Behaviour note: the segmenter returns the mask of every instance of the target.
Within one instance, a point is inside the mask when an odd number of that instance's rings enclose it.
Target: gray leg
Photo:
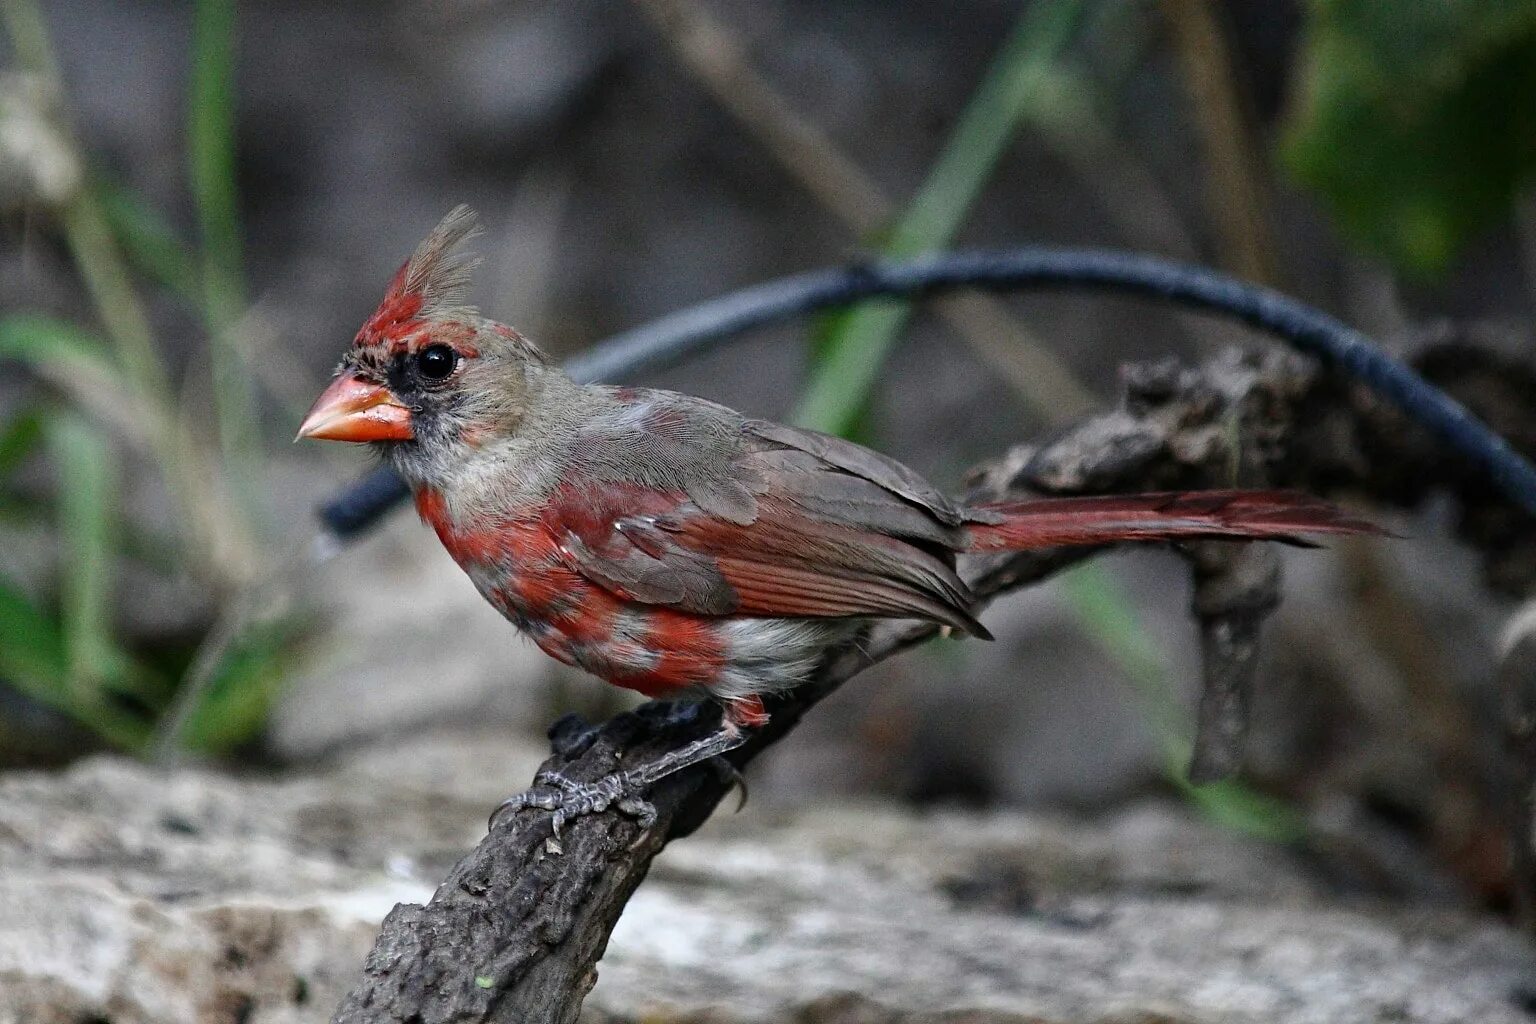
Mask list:
[[[655,807],[643,798],[644,793],[666,776],[719,756],[741,745],[748,737],[739,727],[728,723],[715,732],[636,768],[611,774],[593,782],[577,782],[556,771],[542,771],[535,779],[535,787],[507,799],[491,816],[491,828],[504,815],[532,807],[553,811],[554,832],[557,837],[566,821],[590,813],[600,813],[612,806],[637,818],[643,828],[650,828],[656,821]]]

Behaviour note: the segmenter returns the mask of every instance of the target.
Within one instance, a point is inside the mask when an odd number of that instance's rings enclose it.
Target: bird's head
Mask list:
[[[377,443],[397,467],[440,465],[466,447],[473,449],[515,431],[526,413],[535,379],[553,370],[542,352],[512,329],[481,317],[463,298],[476,260],[462,245],[479,230],[473,213],[462,205],[448,214],[393,277],[381,304],[364,323],[336,371],[336,375],[304,419],[297,437]]]

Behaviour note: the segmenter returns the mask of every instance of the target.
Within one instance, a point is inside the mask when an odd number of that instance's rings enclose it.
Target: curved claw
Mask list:
[[[718,778],[730,788],[739,790],[739,798],[735,813],[739,813],[746,806],[749,796],[749,788],[744,774],[730,761],[721,755],[710,759],[709,763],[716,773]]]
[[[531,787],[506,799],[491,812],[487,824],[488,830],[494,829],[504,816],[532,807],[553,811],[558,810],[559,806],[558,794],[546,792]]]

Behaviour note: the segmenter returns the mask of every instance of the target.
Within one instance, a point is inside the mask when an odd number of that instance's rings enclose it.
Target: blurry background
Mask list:
[[[1050,3],[734,0],[356,2],[0,0],[7,46],[0,58],[0,757],[5,766],[60,764],[108,747],[151,757],[206,756],[236,768],[303,765],[426,728],[491,728],[533,743],[560,710],[606,715],[628,699],[545,659],[495,616],[410,513],[313,569],[314,506],[367,468],[366,452],[288,443],[302,412],[412,246],[456,202],[482,213],[480,305],[560,355],[728,289],[873,253],[1040,243],[1123,247],[1203,262],[1295,293],[1403,350],[1442,319],[1474,324],[1526,352],[1536,285],[1536,5],[1522,0],[1253,2],[1057,0]],[[1231,826],[1279,837],[1349,825],[1401,840],[1400,873],[1445,873],[1488,900],[1503,893],[1503,854],[1492,813],[1493,637],[1505,614],[1430,510],[1397,526],[1411,542],[1356,541],[1287,559],[1286,604],[1272,626],[1247,780],[1189,798]],[[871,672],[838,695],[757,770],[757,800],[857,791],[907,799],[1098,806],[1180,783],[1196,668],[1182,564],[1144,552],[1110,559],[1000,604],[986,615],[1000,642],[938,645]],[[692,391],[750,412],[855,433],[951,487],[974,462],[1113,400],[1119,363],[1255,341],[1233,327],[1123,299],[1080,293],[864,311],[771,330],[645,382]]]

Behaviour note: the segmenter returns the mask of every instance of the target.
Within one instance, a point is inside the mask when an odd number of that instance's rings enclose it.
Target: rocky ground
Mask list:
[[[912,812],[886,805],[759,807],[717,821],[665,853],[619,923],[586,1010],[592,1022],[1059,1022],[1515,1022],[1536,1019],[1536,973],[1527,943],[1496,920],[1462,911],[1450,896],[1399,902],[1363,892],[1329,855],[1295,853],[1223,833],[1169,804],[1143,803],[1087,821],[1021,813]],[[539,749],[508,746],[503,733],[447,731],[354,752],[321,771],[286,777],[236,778],[195,768],[160,770],[117,759],[92,759],[60,774],[15,774],[0,782],[0,1022],[7,1024],[291,1024],[324,1020],[356,972],[378,922],[395,902],[427,900],[434,882],[482,832],[485,810],[537,763]]]

